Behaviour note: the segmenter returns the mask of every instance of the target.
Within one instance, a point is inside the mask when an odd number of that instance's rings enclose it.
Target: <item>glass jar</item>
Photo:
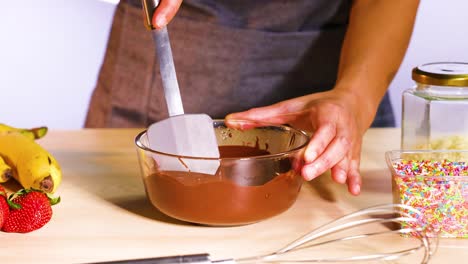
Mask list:
[[[422,65],[414,68],[412,72],[412,79],[417,83],[414,87],[404,91],[402,99],[402,124],[401,145],[402,149],[455,149],[459,150],[468,149],[468,63],[454,62],[436,62]]]

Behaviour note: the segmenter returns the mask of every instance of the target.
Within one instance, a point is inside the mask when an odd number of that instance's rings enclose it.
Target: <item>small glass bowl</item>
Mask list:
[[[393,202],[410,206],[420,211],[423,216],[422,222],[432,230],[430,236],[464,238],[468,238],[468,151],[434,150],[395,150],[386,152],[386,161],[392,176],[392,184]]]

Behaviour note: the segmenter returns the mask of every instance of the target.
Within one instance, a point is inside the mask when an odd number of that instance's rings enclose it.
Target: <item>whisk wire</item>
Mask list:
[[[314,263],[339,262],[373,261],[384,260],[394,260],[414,253],[421,250],[425,250],[420,263],[427,263],[437,248],[438,239],[435,236],[431,241],[426,232],[427,231],[421,221],[422,214],[417,210],[409,206],[398,204],[387,204],[367,208],[341,217],[333,221],[323,225],[315,229],[282,248],[276,251],[266,255],[237,259],[236,262],[245,264],[250,263]],[[368,238],[392,233],[396,233],[402,235],[407,235],[419,240],[420,245],[390,252],[384,252],[362,255],[357,255],[345,257],[316,258],[298,259],[286,259],[281,257],[293,252],[319,246],[346,241]],[[383,224],[390,223],[394,223],[399,224],[400,228],[393,230],[389,230],[344,236],[337,238],[321,241],[317,241],[331,234],[336,234],[342,231],[361,226],[368,225],[375,223]],[[392,217],[383,217],[374,215],[392,214]],[[366,218],[356,219],[365,216]]]

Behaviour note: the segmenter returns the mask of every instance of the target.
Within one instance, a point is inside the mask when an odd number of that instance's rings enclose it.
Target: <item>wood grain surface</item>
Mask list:
[[[383,159],[385,151],[399,148],[400,129],[370,129],[364,139],[361,167],[363,179],[362,195],[355,197],[347,193],[346,187],[332,182],[328,173],[303,185],[297,201],[289,210],[280,215],[258,223],[234,227],[209,227],[190,224],[175,220],[162,214],[148,202],[141,179],[134,141],[139,129],[85,129],[69,131],[52,131],[39,142],[56,157],[63,169],[63,182],[56,194],[61,196],[62,202],[55,206],[53,218],[45,227],[27,234],[0,233],[0,263],[83,263],[197,253],[209,253],[212,259],[238,258],[267,253],[280,248],[308,231],[347,213],[373,205],[392,202],[390,174]],[[357,253],[368,250],[385,251],[394,244],[405,245],[409,239],[395,236],[369,242],[362,240],[351,245],[334,246],[323,249],[309,248],[302,257],[339,256],[348,251]],[[468,240],[458,239],[441,239],[438,250],[430,263],[461,263],[468,258]],[[5,185],[10,191],[19,187],[14,181]],[[390,263],[418,263],[412,258],[407,262],[398,260]]]

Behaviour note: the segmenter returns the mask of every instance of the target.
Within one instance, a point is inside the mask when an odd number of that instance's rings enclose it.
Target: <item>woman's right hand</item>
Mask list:
[[[159,4],[154,13],[152,18],[152,22],[153,26],[157,29],[160,29],[166,26],[173,18],[179,9],[180,6],[182,2],[182,0],[160,0]]]

